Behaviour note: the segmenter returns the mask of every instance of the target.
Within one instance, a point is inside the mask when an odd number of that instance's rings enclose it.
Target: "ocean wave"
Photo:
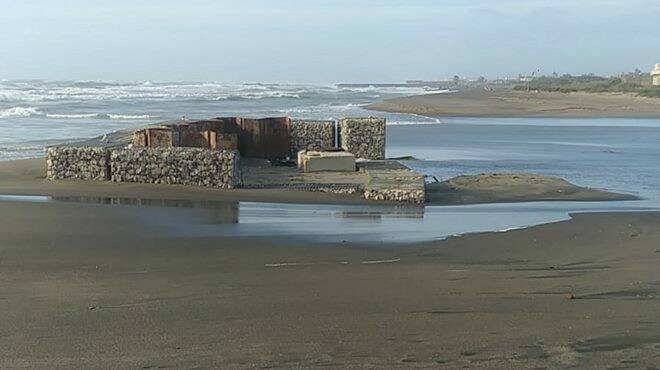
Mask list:
[[[42,115],[43,113],[36,108],[32,107],[24,107],[18,106],[2,110],[0,110],[0,118],[21,118]]]
[[[106,116],[114,120],[144,120],[160,118],[158,116],[154,116],[146,114],[141,115],[113,114],[107,114]]]
[[[442,124],[444,123],[439,120],[435,120],[433,121],[388,121],[387,120],[386,125],[391,126],[397,126],[416,125],[435,125]]]
[[[287,114],[310,113],[323,113],[335,111],[343,112],[362,107],[368,105],[368,103],[358,103],[336,104],[329,104],[325,103],[312,106],[305,106],[289,108],[280,109],[276,109],[275,112]]]
[[[83,119],[87,118],[100,119],[123,120],[146,120],[159,118],[159,116],[152,115],[146,114],[114,114],[94,113],[72,114],[51,114],[49,113],[45,115],[47,118],[68,119]]]
[[[51,114],[47,113],[45,116],[48,118],[69,119],[74,119],[93,118],[97,118],[99,115],[95,113],[83,114]]]
[[[255,93],[249,93],[237,94],[225,95],[217,96],[214,100],[220,101],[225,100],[231,101],[252,100],[256,100],[278,98],[284,98],[301,99],[301,93],[295,93],[277,92],[267,91],[269,92]]]
[[[0,119],[15,118],[43,117],[53,119],[95,119],[118,120],[147,120],[160,118],[159,116],[146,114],[133,114],[103,113],[45,113],[38,108],[34,107],[18,106],[0,110]]]
[[[332,85],[276,84],[256,84],[252,83],[232,84],[213,82],[196,83],[192,82],[165,82],[143,81],[128,83],[88,81],[0,81],[0,102],[57,102],[80,101],[123,101],[128,100],[161,101],[178,100],[187,101],[258,100],[267,99],[331,99],[340,97],[353,99],[359,97],[371,100],[392,96],[414,95],[445,92],[441,90],[432,90],[419,87],[382,87],[376,86],[349,88],[342,88]]]

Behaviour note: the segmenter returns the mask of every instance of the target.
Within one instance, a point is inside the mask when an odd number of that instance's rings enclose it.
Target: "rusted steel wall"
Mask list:
[[[146,130],[142,129],[144,130],[138,130],[133,133],[132,141],[132,145],[135,147],[144,147],[148,146],[147,141]]]
[[[241,119],[241,131],[239,137],[239,148],[242,155],[248,157],[264,158],[270,160],[288,157],[290,148],[288,122],[288,117],[276,117],[274,118],[251,119],[247,118]]]
[[[179,145],[177,146],[184,147],[208,148],[210,147],[208,142],[204,136],[204,132],[199,130],[199,128],[195,125],[184,124],[186,125],[180,125],[176,128],[179,134]]]
[[[217,133],[215,140],[215,149],[222,150],[239,150],[238,134],[234,133]]]
[[[240,133],[240,117],[219,117],[207,120],[194,121],[187,124],[192,127],[196,127],[200,131],[212,130],[223,133]]]
[[[177,135],[171,129],[167,128],[150,128],[145,130],[146,132],[146,138],[147,146],[152,147],[168,147],[179,146],[177,142]]]
[[[284,158],[290,155],[290,137],[289,118],[283,117],[253,119],[234,117],[220,117],[214,119],[167,125],[157,128],[151,128],[135,132],[133,138],[133,145],[139,147],[191,147],[224,150],[239,150],[243,156],[269,159],[271,160]]]

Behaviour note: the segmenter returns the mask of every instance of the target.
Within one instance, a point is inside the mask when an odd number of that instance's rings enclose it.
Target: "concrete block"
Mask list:
[[[298,155],[298,164],[299,168],[306,172],[332,171],[343,172],[355,172],[355,157],[353,154],[345,152],[330,152],[308,151],[301,151]]]

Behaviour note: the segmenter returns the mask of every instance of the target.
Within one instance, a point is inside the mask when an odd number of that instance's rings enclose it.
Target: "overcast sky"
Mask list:
[[[207,0],[166,0],[58,1],[0,0],[0,79],[36,78],[45,79],[138,80],[163,80],[291,82],[327,83],[338,82],[379,82],[449,77],[454,75],[495,77],[530,72],[538,67],[542,72],[614,74],[638,68],[649,70],[660,58],[660,0],[478,0],[247,0],[237,1]]]

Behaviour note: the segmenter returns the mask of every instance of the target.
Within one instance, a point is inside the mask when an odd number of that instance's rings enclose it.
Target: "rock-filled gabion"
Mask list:
[[[295,157],[298,152],[302,150],[321,150],[335,147],[335,130],[333,121],[319,121],[292,119],[289,122],[289,130],[291,150],[291,156]]]
[[[111,175],[112,181],[121,182],[134,182],[147,183],[192,185],[221,188],[234,188],[240,184],[238,169],[238,151],[217,151],[198,148],[181,148],[134,148],[113,150],[110,155]]]
[[[47,165],[46,178],[50,180],[65,179],[98,180],[109,180],[109,152],[107,149],[98,147],[54,147],[47,150],[47,157],[46,161]]]
[[[345,118],[340,120],[340,146],[346,151],[354,154],[356,158],[362,158],[372,160],[381,160],[385,158],[385,145],[386,123],[384,118],[367,117],[369,118]]]
[[[370,200],[391,201],[404,202],[418,204],[423,204],[425,201],[425,191],[417,189],[402,189],[391,188],[387,189],[365,189],[363,197]]]
[[[256,189],[280,189],[304,191],[329,193],[340,194],[355,194],[362,191],[361,185],[342,183],[303,183],[305,184],[297,183],[280,183],[278,184],[274,183],[272,184],[246,184],[242,185],[243,188]]]

